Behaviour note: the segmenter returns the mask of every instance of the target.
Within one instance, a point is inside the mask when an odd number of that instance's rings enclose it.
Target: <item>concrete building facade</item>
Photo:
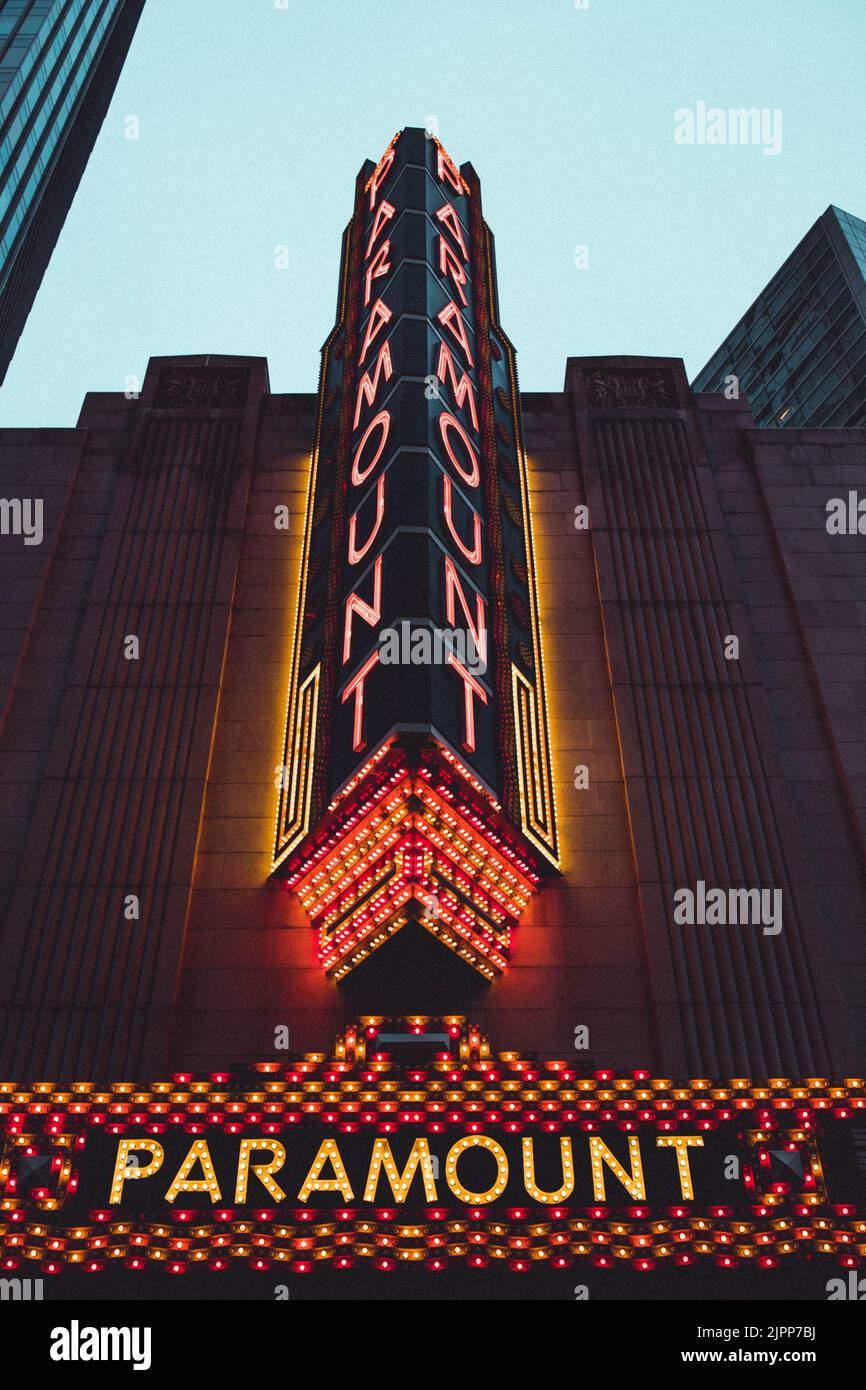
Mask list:
[[[293,1050],[330,1049],[336,1033],[361,1012],[465,1013],[499,1046],[667,1076],[861,1074],[866,1062],[866,736],[866,581],[855,496],[866,493],[866,431],[756,429],[746,402],[692,393],[678,359],[569,358],[563,391],[522,394],[563,872],[543,884],[515,934],[512,963],[494,985],[432,977],[410,996],[396,979],[381,993],[328,980],[315,959],[311,928],[297,901],[269,871],[316,397],[272,394],[261,358],[152,358],[140,397],[88,394],[75,429],[0,431],[0,495],[43,502],[43,541],[29,546],[10,523],[1,539],[0,905],[3,955],[0,1072],[4,1077],[109,1078],[231,1066],[272,1055],[275,1028],[288,1027]],[[675,893],[698,886],[782,890],[782,926],[675,922]],[[842,499],[854,533],[827,526],[831,500]],[[275,527],[275,507],[289,507],[289,529]],[[577,1029],[588,1028],[588,1046],[574,1053]]]

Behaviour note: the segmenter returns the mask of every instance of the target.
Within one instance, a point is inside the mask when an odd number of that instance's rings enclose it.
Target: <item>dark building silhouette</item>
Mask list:
[[[747,396],[757,425],[829,427],[862,426],[866,420],[866,222],[831,205],[812,227],[692,383],[697,392],[723,392],[730,376],[737,376],[740,390]]]
[[[7,0],[0,0],[0,385],[5,376],[103,120],[143,8],[142,0]]]

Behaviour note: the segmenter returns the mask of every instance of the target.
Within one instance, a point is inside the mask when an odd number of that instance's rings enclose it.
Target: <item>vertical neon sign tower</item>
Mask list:
[[[394,137],[377,166],[368,161],[358,176],[353,217],[344,233],[337,321],[323,348],[273,866],[299,896],[318,932],[320,960],[329,975],[340,980],[409,923],[417,923],[488,980],[508,964],[510,935],[544,870],[559,865],[527,481],[513,348],[499,325],[492,236],[483,219],[478,179],[469,164],[458,169],[437,140],[409,127]],[[485,662],[471,665],[452,645],[441,662],[386,664],[380,639],[387,630],[415,633],[424,629],[468,632]]]

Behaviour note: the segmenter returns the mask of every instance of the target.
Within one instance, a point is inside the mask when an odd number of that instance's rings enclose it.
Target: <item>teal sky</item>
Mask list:
[[[320,346],[333,322],[341,232],[350,214],[354,177],[365,157],[377,159],[396,129],[437,119],[441,138],[457,163],[470,159],[482,180],[485,214],[496,236],[503,325],[516,344],[522,388],[561,390],[567,355],[626,353],[683,356],[690,376],[698,370],[813,221],[831,202],[866,217],[866,102],[866,0],[589,0],[586,10],[567,0],[149,0],[111,107],[0,395],[0,426],[72,425],[87,390],[122,390],[154,354],[215,352],[265,355],[274,391],[314,391]],[[781,109],[782,152],[766,157],[758,145],[677,145],[674,112],[698,105]],[[125,117],[139,118],[139,140],[124,138]],[[274,267],[275,247],[288,246],[288,270]],[[588,247],[588,269],[575,268],[575,247]]]

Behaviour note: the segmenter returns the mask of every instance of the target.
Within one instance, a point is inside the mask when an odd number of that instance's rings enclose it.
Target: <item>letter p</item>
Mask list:
[[[113,1205],[119,1204],[122,1198],[124,1182],[128,1180],[138,1180],[150,1177],[159,1171],[164,1161],[164,1148],[154,1139],[122,1139],[119,1144],[112,1181],[109,1202]],[[151,1154],[150,1162],[144,1167],[133,1166],[130,1162],[130,1155],[142,1151]]]

